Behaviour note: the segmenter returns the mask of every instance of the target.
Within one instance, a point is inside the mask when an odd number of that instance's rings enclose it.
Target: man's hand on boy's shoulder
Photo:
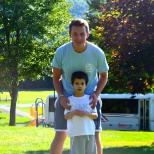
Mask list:
[[[90,104],[90,105],[92,108],[93,109],[96,107],[97,103],[98,95],[97,97],[96,93],[94,93],[90,95],[89,99],[92,100]]]
[[[60,103],[65,109],[70,110],[71,108],[70,102],[68,98],[64,96],[59,98]]]

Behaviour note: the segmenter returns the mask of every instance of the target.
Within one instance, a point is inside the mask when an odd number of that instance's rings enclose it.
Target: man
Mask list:
[[[97,103],[98,117],[95,121],[96,127],[95,137],[96,141],[97,153],[102,154],[102,148],[99,133],[101,130],[101,102],[99,98],[99,95],[105,86],[107,82],[108,76],[108,69],[109,69],[104,52],[100,48],[93,44],[87,41],[87,39],[89,36],[89,26],[86,20],[80,19],[75,19],[70,22],[69,28],[69,32],[72,42],[65,44],[58,48],[55,55],[52,63],[53,69],[53,81],[55,89],[58,95],[58,102],[56,106],[55,117],[55,126],[54,126],[56,133],[53,141],[51,145],[50,154],[61,154],[63,149],[63,145],[65,140],[67,136],[67,122],[64,118],[64,109],[70,109],[68,97],[74,94],[74,90],[71,83],[71,76],[73,72],[78,71],[82,71],[88,75],[89,81],[84,93],[90,95],[89,99],[93,99],[91,103],[93,109]],[[97,75],[99,72],[99,80]],[[61,79],[62,76],[62,81]]]

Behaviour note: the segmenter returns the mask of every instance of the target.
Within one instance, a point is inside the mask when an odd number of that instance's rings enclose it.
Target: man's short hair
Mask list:
[[[83,19],[79,18],[75,18],[74,21],[73,19],[69,25],[69,34],[71,34],[72,26],[85,26],[86,28],[87,33],[89,33],[89,25],[87,21]]]

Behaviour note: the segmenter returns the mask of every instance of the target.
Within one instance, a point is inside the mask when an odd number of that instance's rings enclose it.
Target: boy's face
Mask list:
[[[86,79],[77,79],[77,77],[72,85],[75,90],[76,95],[80,96],[84,95],[84,90],[85,90],[87,86],[85,80]]]

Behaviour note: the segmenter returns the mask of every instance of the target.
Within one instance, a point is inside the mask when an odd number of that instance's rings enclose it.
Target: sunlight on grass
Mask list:
[[[103,136],[102,141],[105,140],[107,141],[102,143],[104,144],[102,145],[107,146],[108,146],[108,142],[110,142],[110,144],[116,146],[116,147],[127,146],[136,146],[134,147],[143,146],[148,146],[152,145],[152,144],[154,141],[154,133],[152,132],[147,132],[133,131],[135,132],[129,131],[102,131]],[[113,133],[114,132],[116,133]]]
[[[17,127],[3,126],[5,127],[0,127],[0,134],[1,138],[0,143],[0,148],[1,154],[13,154],[17,153],[22,154],[49,154],[49,148],[54,136],[54,132],[53,128],[46,128],[41,126],[39,127]],[[152,154],[154,151],[154,146],[151,146],[154,141],[154,133],[152,132],[142,132],[120,131],[102,131],[101,134],[101,138],[104,148],[105,154],[138,154],[139,151],[140,153],[141,154],[147,154],[145,153]],[[68,137],[65,142],[64,149],[64,154],[68,154],[69,146],[70,146],[69,142],[70,142]],[[11,142],[11,147],[10,145]]]
[[[49,148],[54,136],[54,129],[40,126],[38,127],[18,126],[14,127],[8,126],[9,122],[9,113],[7,113],[3,112],[1,108],[0,111],[0,153],[3,154],[49,154]],[[119,131],[107,130],[103,130],[101,133],[101,139],[104,149],[104,154],[153,154],[154,152],[154,132],[132,131]],[[17,109],[22,111],[29,112],[30,112],[30,107],[19,107],[18,105],[23,104],[27,104],[31,105],[35,103],[36,98],[42,98],[44,102],[46,101],[46,97],[50,94],[54,92],[50,91],[19,91],[19,94],[17,103]],[[16,123],[19,124],[24,124],[31,121],[32,120],[26,117],[18,117],[17,115],[16,119]],[[67,138],[64,145],[64,149],[63,154],[69,154],[70,142],[69,138]],[[10,102],[8,102],[0,101],[1,105],[10,105]]]
[[[45,103],[47,96],[54,93],[55,92],[48,90],[50,91],[45,91],[41,90],[43,91],[19,91],[18,96],[17,104],[34,104],[37,97],[38,98],[42,98]],[[1,98],[0,101],[1,103],[2,104],[10,104],[10,97],[9,92],[3,92],[3,94],[0,94]],[[4,101],[6,100],[6,96],[9,101]],[[1,101],[2,100],[3,98],[3,101]]]
[[[26,103],[29,104],[29,103],[34,104],[37,97],[38,98],[44,99],[43,100],[45,103],[47,96],[53,93],[52,91],[19,91],[19,94],[17,103],[21,104],[19,103],[26,104]]]
[[[16,109],[29,113],[30,113],[30,110],[31,106],[29,107],[17,107]]]
[[[10,116],[9,113],[1,112],[0,115],[0,126],[8,126],[9,124],[9,120]],[[18,125],[19,124],[23,124],[31,122],[31,119],[27,117],[16,116],[16,124]]]
[[[9,152],[10,151],[13,153],[23,153],[27,151],[41,151],[39,150],[49,151],[49,148],[54,135],[54,131],[52,128],[48,128],[38,127],[39,128],[33,127],[0,127],[1,131],[0,134],[1,138],[0,143],[0,149],[1,153]],[[69,144],[68,146],[69,141],[68,140],[67,142],[68,138],[65,143],[65,148],[69,148]],[[11,142],[11,147],[10,145]]]

